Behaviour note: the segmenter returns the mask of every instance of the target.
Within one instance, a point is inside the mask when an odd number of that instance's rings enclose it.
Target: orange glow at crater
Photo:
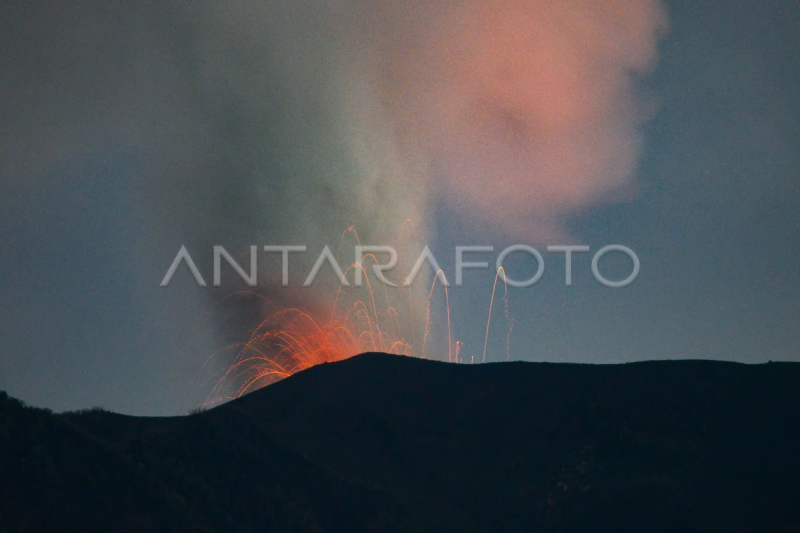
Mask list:
[[[444,291],[446,316],[436,317],[446,324],[447,346],[447,361],[453,363],[465,363],[460,357],[462,343],[453,340],[448,286],[437,283],[440,276],[434,275],[426,302],[415,302],[410,290],[400,290],[397,302],[392,306],[392,295],[384,285],[377,298],[367,275],[366,264],[350,266],[347,272],[356,268],[361,269],[365,276],[366,299],[358,299],[340,285],[335,297],[331,314],[326,317],[298,308],[277,308],[256,327],[246,342],[229,347],[236,350],[235,358],[215,387],[208,405],[236,398],[319,364],[340,361],[365,352],[374,351],[424,358],[428,357],[432,333],[432,299],[438,287]],[[495,295],[499,281],[505,279],[500,269],[496,275],[490,299],[482,361],[485,362]],[[503,283],[505,293],[503,297],[505,316],[508,326],[505,351],[507,360],[512,323],[509,317],[507,284]],[[424,305],[424,324],[420,331],[413,327],[420,303]],[[266,298],[255,293],[247,293],[268,302]],[[366,256],[364,263],[370,259],[378,263],[374,256]],[[474,355],[467,362],[475,363]]]

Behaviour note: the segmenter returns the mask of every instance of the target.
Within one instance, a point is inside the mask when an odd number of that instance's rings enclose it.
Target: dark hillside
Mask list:
[[[56,415],[22,406],[12,399],[0,399],[0,531],[233,531],[556,532],[800,531],[800,392],[800,364],[750,365],[704,361],[669,361],[606,366],[519,363],[455,365],[380,354],[367,354],[339,363],[319,366],[213,410],[193,416],[161,419],[136,418],[101,412]]]

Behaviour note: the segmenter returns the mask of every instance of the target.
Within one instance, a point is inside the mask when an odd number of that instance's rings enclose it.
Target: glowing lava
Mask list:
[[[431,335],[431,303],[441,271],[435,273],[425,305],[424,331],[418,332],[413,326],[419,303],[413,301],[412,291],[405,289],[400,290],[398,300],[403,300],[405,291],[408,297],[400,312],[392,305],[389,291],[385,285],[379,300],[384,303],[379,307],[365,266],[368,259],[378,262],[374,256],[367,255],[363,264],[353,264],[347,271],[358,268],[366,275],[366,299],[356,298],[342,286],[338,288],[330,316],[326,318],[298,308],[275,308],[274,312],[260,323],[246,342],[232,346],[237,352],[235,359],[215,387],[208,405],[235,398],[319,364],[340,361],[368,351],[374,351],[425,358],[427,346]],[[459,357],[461,342],[453,342],[448,288],[446,284],[437,284],[444,290],[446,311],[448,362],[464,363]],[[485,362],[494,300],[502,269],[496,274],[491,296],[482,361]],[[508,329],[506,340],[506,358],[507,360],[512,323],[508,313],[507,285],[503,276],[505,294],[503,298]],[[411,325],[405,324],[400,316],[409,316]],[[255,296],[272,305],[266,298],[255,293],[247,293]],[[223,395],[223,390],[231,391]]]

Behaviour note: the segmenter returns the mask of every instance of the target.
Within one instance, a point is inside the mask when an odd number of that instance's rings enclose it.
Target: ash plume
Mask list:
[[[363,243],[395,245],[401,257],[397,272],[407,272],[423,244],[433,237],[430,202],[443,197],[452,208],[474,214],[474,221],[537,242],[564,236],[564,219],[578,210],[636,188],[633,175],[641,144],[640,126],[647,117],[638,104],[635,80],[655,67],[657,40],[667,26],[664,11],[657,0],[477,1],[237,1],[231,2],[14,4],[5,7],[0,34],[3,114],[0,191],[10,213],[19,208],[9,200],[49,187],[61,177],[58,170],[102,154],[124,152],[133,162],[126,172],[131,205],[142,222],[130,251],[150,301],[212,302],[184,284],[167,296],[154,290],[181,244],[208,256],[214,243],[244,252],[250,244],[306,244],[311,253],[293,259],[297,272],[308,272],[322,246],[337,244],[344,229],[354,225]],[[413,220],[419,247],[413,246],[404,221]],[[423,298],[430,286],[419,281],[414,289]],[[320,289],[313,296],[325,301],[331,297]],[[261,262],[262,267],[277,272],[276,263]]]

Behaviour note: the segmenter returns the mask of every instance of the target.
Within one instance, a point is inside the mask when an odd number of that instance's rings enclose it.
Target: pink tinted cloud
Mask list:
[[[642,142],[641,128],[648,114],[636,92],[635,80],[655,68],[658,40],[667,27],[666,14],[657,0],[504,0],[428,4],[397,16],[398,25],[387,42],[380,64],[386,82],[384,90],[408,157],[415,159],[435,190],[485,223],[512,235],[541,241],[566,235],[562,224],[567,215],[635,187],[634,173]]]

